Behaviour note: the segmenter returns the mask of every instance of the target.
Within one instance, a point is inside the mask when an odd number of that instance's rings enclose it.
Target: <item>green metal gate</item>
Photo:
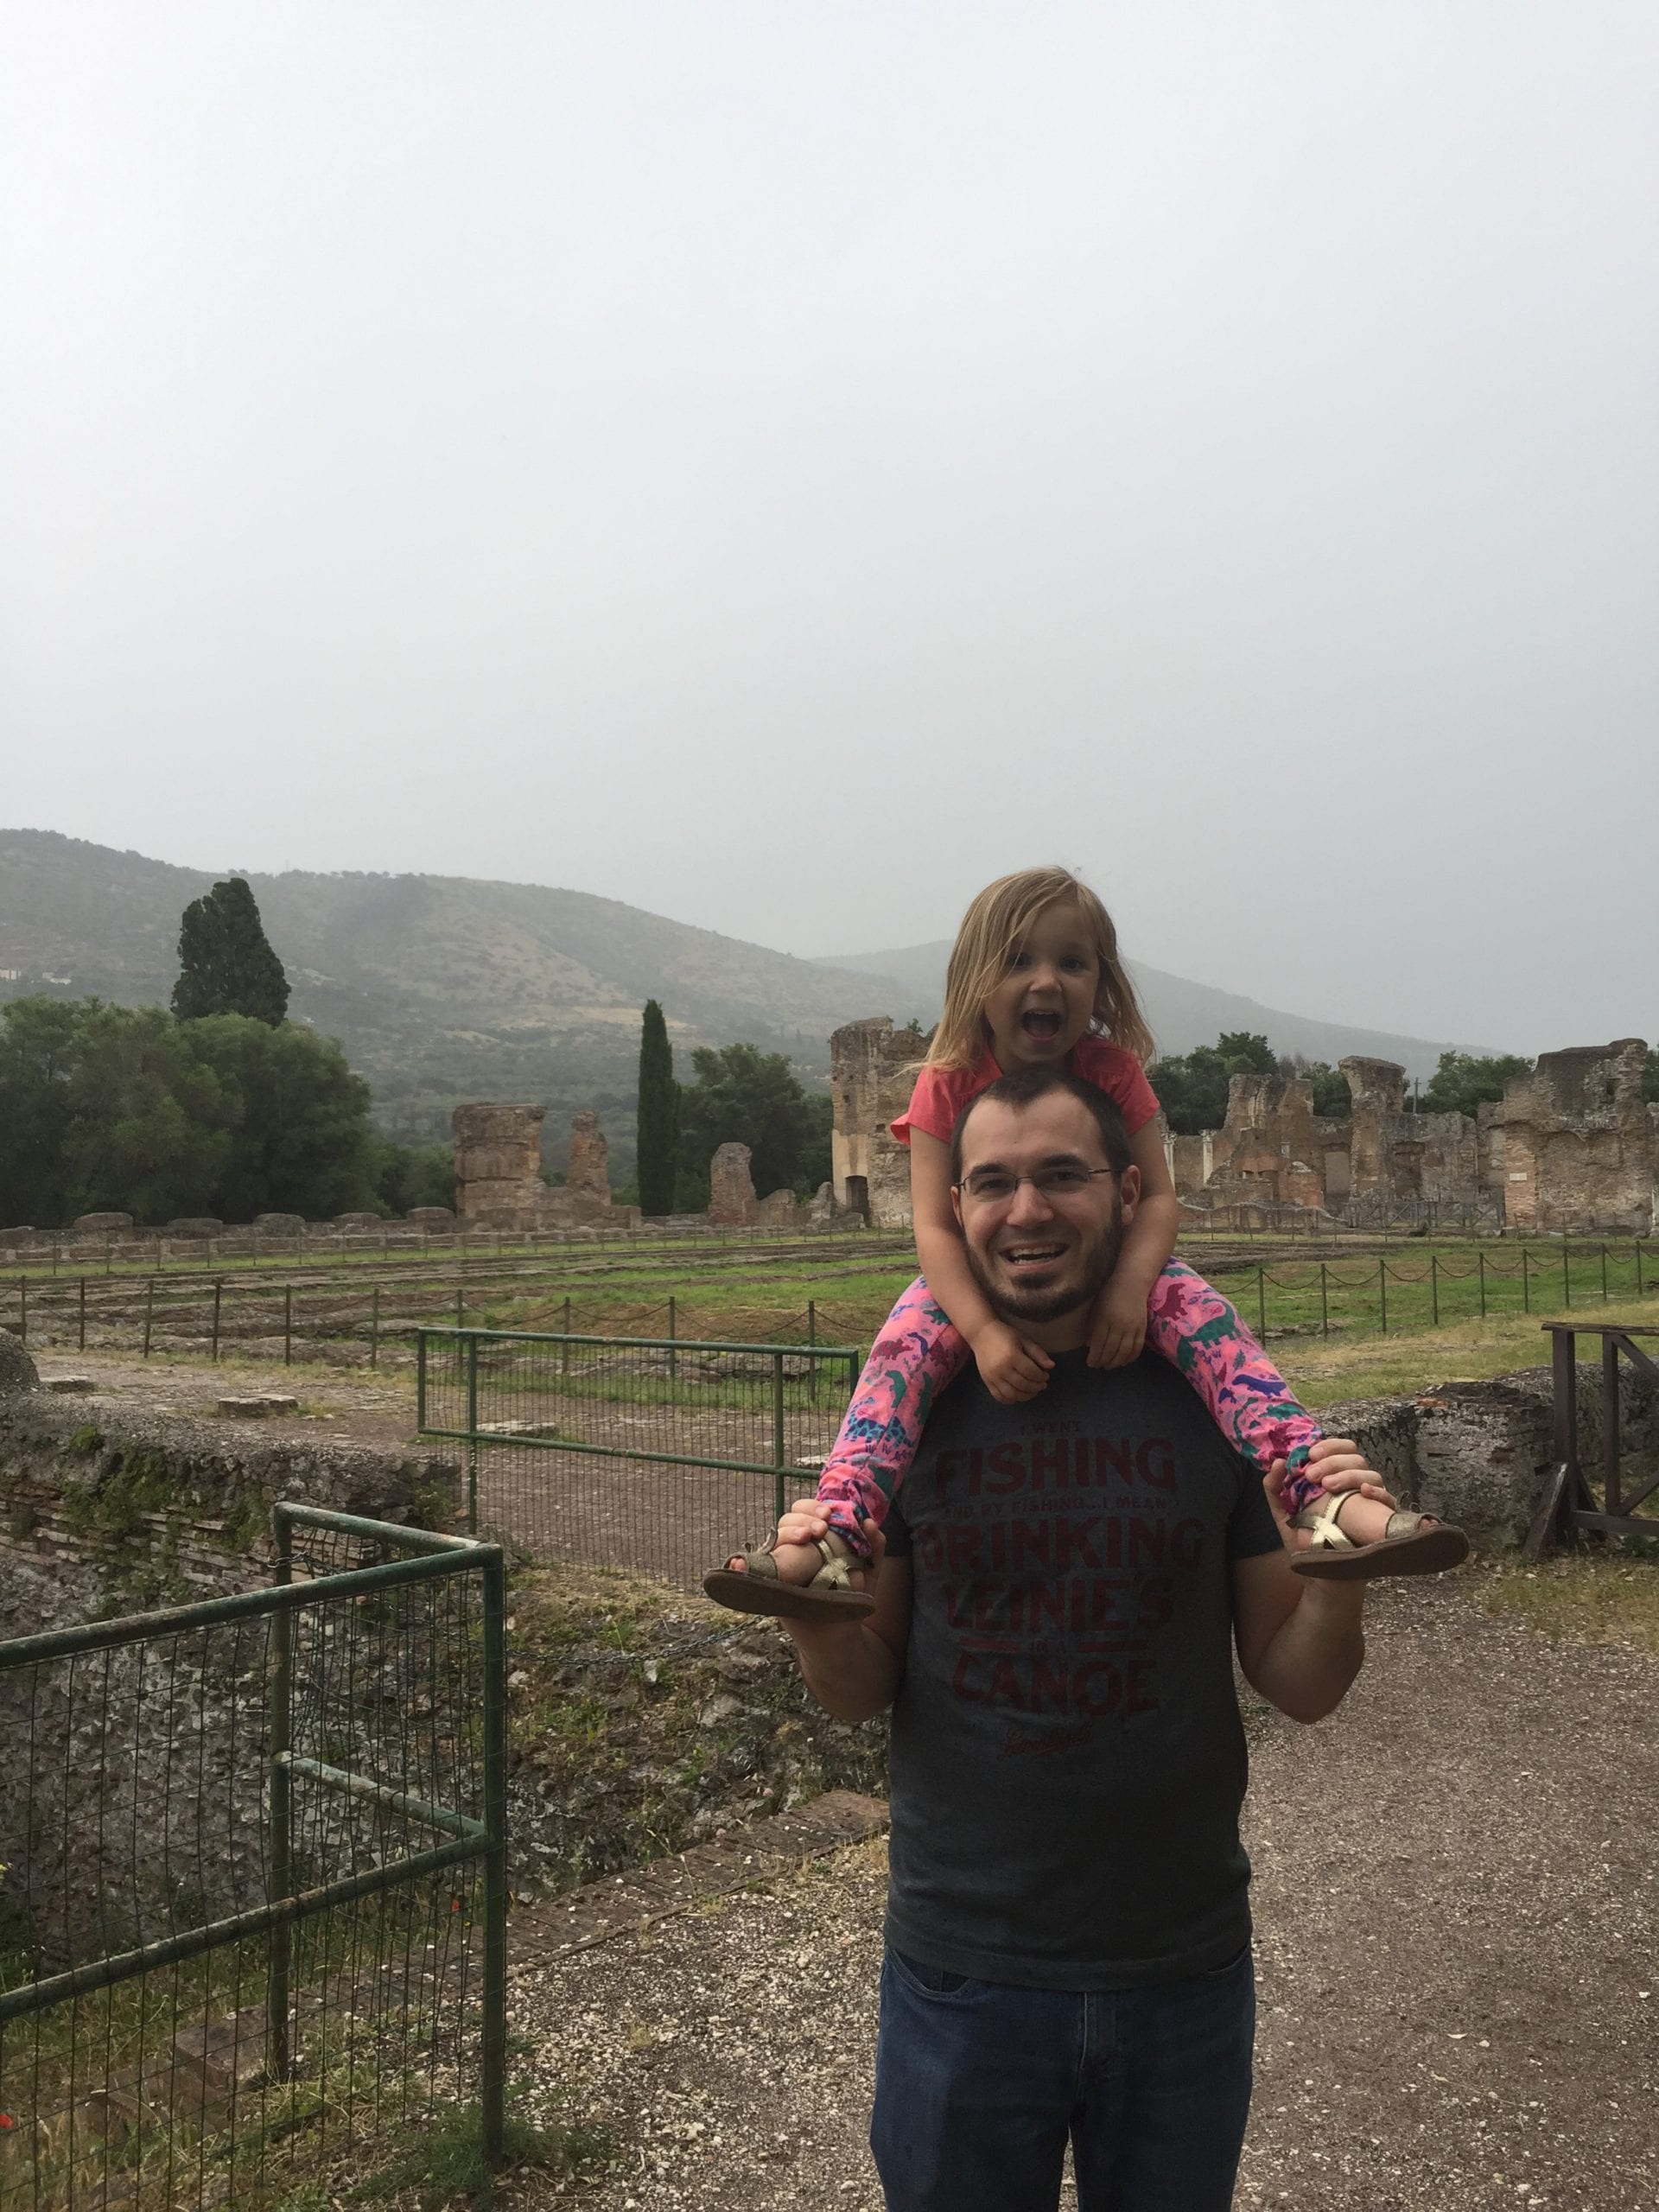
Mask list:
[[[10,1862],[0,1881],[0,2204],[48,2207],[265,2202],[339,2161],[368,2171],[388,2131],[435,2118],[475,2133],[480,2163],[499,2163],[504,2125],[505,1884],[505,1583],[499,1547],[297,1505],[274,1508],[275,1586],[30,1637],[0,1645],[0,1729],[5,1757],[0,1849]]]

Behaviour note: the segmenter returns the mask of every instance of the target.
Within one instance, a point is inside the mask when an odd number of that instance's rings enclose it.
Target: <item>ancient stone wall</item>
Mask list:
[[[551,1188],[540,1179],[541,1128],[545,1109],[537,1105],[475,1103],[456,1108],[453,1119],[458,1216],[463,1225],[506,1230],[631,1225],[639,1220],[638,1209],[615,1209],[611,1197],[606,1140],[593,1109],[582,1109],[573,1117],[566,1182],[562,1188]]]
[[[912,1223],[908,1151],[891,1135],[890,1123],[906,1111],[913,1089],[917,1065],[926,1050],[927,1038],[916,1025],[896,1030],[890,1016],[847,1023],[831,1036],[833,1116],[832,1179],[836,1204],[842,1211],[862,1215],[875,1227],[909,1227]]]
[[[1604,1046],[1573,1048],[1541,1056],[1531,1075],[1513,1079],[1506,1087],[1502,1109],[1506,1222],[1518,1230],[1603,1229],[1649,1230],[1653,1226],[1656,1170],[1655,1122],[1641,1094],[1646,1047],[1643,1040],[1626,1038]]]
[[[564,1189],[571,1200],[607,1211],[612,1204],[607,1141],[601,1128],[596,1111],[583,1109],[573,1117]]]
[[[717,1148],[710,1162],[710,1201],[708,1216],[712,1224],[725,1226],[747,1226],[757,1219],[757,1202],[751,1173],[751,1147],[736,1141],[727,1141]]]
[[[547,1187],[540,1179],[541,1128],[545,1109],[540,1106],[477,1102],[456,1107],[452,1120],[457,1198],[456,1211],[461,1221],[501,1227],[530,1226],[543,1216]]]

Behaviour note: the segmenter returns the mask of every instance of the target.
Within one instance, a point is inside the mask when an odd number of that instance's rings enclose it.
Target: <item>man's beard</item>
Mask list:
[[[971,1243],[964,1245],[969,1270],[997,1316],[1012,1324],[1022,1322],[1045,1323],[1091,1304],[1113,1272],[1123,1242],[1121,1195],[1114,1192],[1111,1220],[1091,1239],[1084,1239],[1069,1257],[1067,1281],[1047,1287],[1022,1291],[1017,1284],[1008,1286],[991,1276]]]

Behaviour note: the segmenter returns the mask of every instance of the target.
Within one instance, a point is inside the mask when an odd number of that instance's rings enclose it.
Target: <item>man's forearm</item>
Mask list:
[[[1364,1656],[1363,1625],[1363,1584],[1302,1580],[1299,1602],[1269,1643],[1249,1675],[1254,1688],[1289,1717],[1303,1722],[1314,1722],[1334,1711],[1361,1670]]]
[[[855,1723],[869,1718],[890,1707],[899,1686],[900,1661],[884,1640],[861,1624],[823,1626],[789,1621],[786,1625],[796,1645],[804,1679],[816,1700],[835,1717]]]

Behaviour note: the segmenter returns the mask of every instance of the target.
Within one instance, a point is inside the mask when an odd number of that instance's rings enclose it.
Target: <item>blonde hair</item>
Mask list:
[[[1148,1065],[1155,1055],[1155,1043],[1118,951],[1115,926],[1099,896],[1065,867],[1022,870],[993,882],[974,898],[963,918],[948,963],[943,1011],[923,1065],[970,1069],[978,1063],[989,1041],[982,1011],[992,991],[1007,973],[1014,953],[1041,910],[1058,902],[1074,906],[1084,919],[1100,970],[1090,1027]]]

